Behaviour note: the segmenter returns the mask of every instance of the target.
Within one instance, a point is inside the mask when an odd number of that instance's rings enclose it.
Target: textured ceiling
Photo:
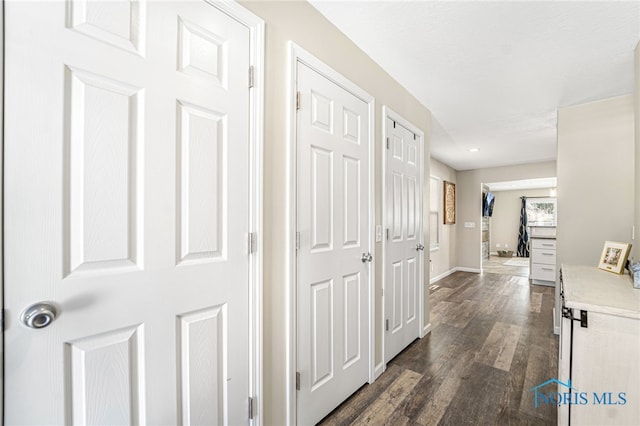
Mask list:
[[[633,83],[633,50],[640,39],[640,1],[570,2],[399,1],[310,1],[316,8],[429,109],[432,113],[431,155],[457,170],[461,170],[553,160],[556,156],[556,110],[561,107],[632,93]],[[477,153],[468,152],[472,148],[480,148]]]

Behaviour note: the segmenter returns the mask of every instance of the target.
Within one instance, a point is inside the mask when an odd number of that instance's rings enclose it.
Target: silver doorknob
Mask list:
[[[368,262],[372,262],[373,258],[372,254],[368,252],[362,254],[361,261],[364,263]]]
[[[27,307],[23,312],[21,316],[21,320],[27,327],[35,329],[40,329],[48,326],[54,321],[57,315],[57,311],[56,307],[49,303],[44,302],[40,302]]]
[[[423,245],[419,243],[416,246],[416,250],[419,251],[425,250],[424,249],[424,245]]]

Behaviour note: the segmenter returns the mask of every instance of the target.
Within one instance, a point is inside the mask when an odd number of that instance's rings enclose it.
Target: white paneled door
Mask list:
[[[299,249],[297,253],[298,317],[297,357],[300,380],[297,409],[298,423],[302,425],[315,424],[367,381],[369,376],[369,276],[371,269],[369,250],[369,141],[368,104],[307,66],[298,62],[297,77],[300,105],[297,117],[297,221],[299,236]]]
[[[422,213],[423,206],[421,173],[422,161],[422,138],[396,121],[386,116],[385,184],[386,196],[386,234],[384,294],[385,304],[385,362],[388,362],[420,335],[420,289],[422,285],[424,251],[422,231],[423,226]]]
[[[251,42],[250,28],[205,1],[72,1],[5,2],[6,65],[5,132],[5,420],[7,424],[247,424],[250,371],[250,268],[254,255],[247,250],[250,229],[250,92],[248,78]],[[40,302],[32,313],[23,314],[23,309]]]

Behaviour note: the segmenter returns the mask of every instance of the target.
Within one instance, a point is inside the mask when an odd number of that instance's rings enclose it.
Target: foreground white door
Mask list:
[[[369,377],[369,278],[372,263],[362,257],[369,251],[369,141],[368,104],[305,65],[299,63],[297,71],[300,106],[297,116],[297,223],[299,235],[298,268],[298,338],[298,369],[300,376],[297,410],[299,425],[315,424],[367,381]]]
[[[160,2],[6,1],[5,196],[5,420],[7,424],[247,424],[250,362],[249,316],[250,262],[247,240],[250,230],[250,91],[249,87],[250,29],[205,1]],[[57,310],[57,317],[43,329],[29,328],[20,321],[23,308],[46,301]],[[36,327],[48,323],[45,311],[31,319]]]
[[[420,335],[420,312],[421,306],[420,289],[422,285],[424,251],[422,231],[422,183],[421,179],[422,155],[422,138],[399,123],[387,117],[386,122],[385,178],[386,200],[386,235],[384,295],[385,303],[385,362],[388,362]]]

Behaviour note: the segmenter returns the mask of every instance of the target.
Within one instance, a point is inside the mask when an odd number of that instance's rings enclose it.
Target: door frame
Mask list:
[[[381,221],[383,230],[382,247],[382,263],[381,267],[382,281],[382,294],[381,307],[382,315],[380,325],[382,332],[382,358],[381,362],[376,369],[378,376],[386,370],[385,348],[386,338],[385,324],[386,314],[386,297],[385,290],[387,240],[385,236],[387,226],[388,216],[386,212],[386,207],[387,199],[386,195],[387,187],[387,156],[386,141],[388,129],[387,122],[388,118],[412,132],[417,136],[421,154],[419,160],[419,182],[420,194],[422,201],[420,223],[420,243],[424,245],[425,235],[424,221],[425,211],[425,194],[424,187],[425,169],[424,132],[387,106],[388,105],[382,105],[382,136],[380,140],[381,151],[383,154],[381,161],[382,165],[382,202],[381,211],[382,209]],[[429,331],[430,325],[424,325],[424,286],[425,268],[427,252],[423,251],[422,255],[423,257],[420,269],[419,286],[419,297],[418,312],[419,330],[418,337],[423,338]]]
[[[369,245],[366,250],[374,254],[375,241],[375,99],[370,94],[292,41],[288,41],[287,109],[287,136],[288,154],[286,171],[287,175],[286,223],[286,276],[285,280],[286,292],[286,308],[285,317],[286,331],[285,354],[286,424],[297,425],[297,399],[296,382],[297,360],[297,255],[296,251],[297,209],[297,114],[296,102],[297,82],[297,64],[302,63],[344,89],[367,104],[369,121],[368,132],[369,200],[368,209],[369,231]],[[368,281],[369,333],[369,384],[375,380],[374,370],[375,340],[375,311],[374,307],[375,259],[370,263],[370,272]]]
[[[4,306],[4,233],[4,160],[4,87],[5,83],[4,72],[5,50],[4,10],[5,0],[0,5],[0,354],[4,354],[4,330],[5,326],[4,319],[4,315],[5,311]],[[2,355],[2,364],[0,367],[1,374],[0,381],[0,419],[4,420],[4,396],[5,390],[4,377],[6,377],[4,366],[4,356]]]
[[[249,90],[249,192],[249,230],[257,236],[253,242],[253,251],[249,257],[249,385],[249,394],[253,399],[255,417],[249,421],[252,426],[259,426],[263,424],[263,339],[263,190],[264,103],[264,74],[265,28],[264,20],[233,0],[202,0],[208,4],[216,8],[249,29],[250,33],[250,43],[249,62],[253,69],[253,85]],[[4,190],[5,186],[4,175],[4,87],[5,83],[4,72],[5,51],[4,22],[4,9],[6,0],[2,0],[0,7],[0,167],[0,286],[0,304],[2,308],[0,320],[0,353],[4,353],[4,301],[3,297],[5,285],[4,274]],[[4,388],[5,366],[3,359],[1,368],[2,374],[0,381],[0,418],[4,418]]]

